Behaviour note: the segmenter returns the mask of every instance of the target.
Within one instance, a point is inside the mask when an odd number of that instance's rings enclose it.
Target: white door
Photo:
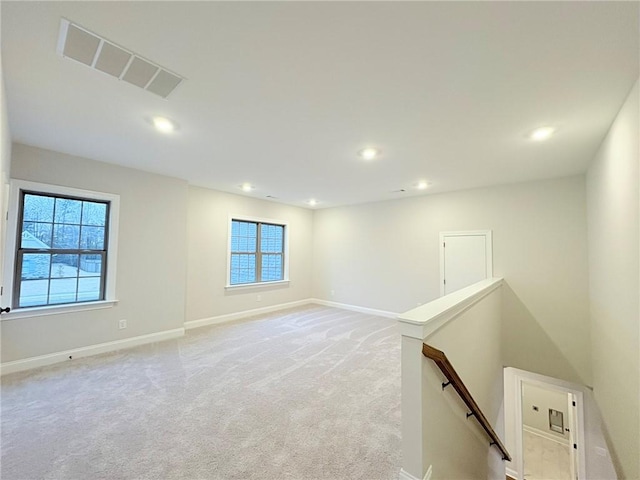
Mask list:
[[[449,232],[441,233],[441,295],[445,295],[466,287],[484,279],[492,277],[491,240],[491,232],[486,230],[481,232]]]

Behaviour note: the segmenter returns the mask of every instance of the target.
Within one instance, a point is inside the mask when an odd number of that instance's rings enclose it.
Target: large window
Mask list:
[[[75,304],[108,300],[113,300],[115,269],[110,263],[115,260],[115,239],[111,226],[117,227],[118,196],[19,181],[14,181],[15,198],[10,204],[10,229],[15,228],[14,242],[7,245],[13,253],[13,258],[9,260],[11,271],[10,292],[12,309],[17,309]]]
[[[236,285],[278,281],[285,280],[286,264],[285,252],[286,248],[286,225],[259,221],[253,221],[237,219],[232,219],[231,223],[230,244],[230,260],[229,285]]]
[[[16,260],[14,308],[103,300],[105,289],[104,275],[107,258],[107,224],[109,204],[92,200],[48,195],[22,191],[20,206],[20,234]]]

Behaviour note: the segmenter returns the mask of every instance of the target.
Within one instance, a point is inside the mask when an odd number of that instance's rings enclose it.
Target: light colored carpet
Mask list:
[[[400,340],[394,320],[320,306],[310,306],[223,325],[192,330],[183,338],[84,359],[32,371],[4,376],[2,383],[1,479],[40,479],[397,479],[400,465]]]

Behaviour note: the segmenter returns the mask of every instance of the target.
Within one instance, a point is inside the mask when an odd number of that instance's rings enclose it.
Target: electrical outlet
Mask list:
[[[257,295],[256,300],[258,302],[260,302],[262,300],[262,296],[261,295]]]
[[[335,290],[331,290],[330,293],[331,296],[333,297],[335,294]]]
[[[121,319],[123,320],[119,320],[119,325],[118,323],[119,329],[126,329],[127,327],[127,320],[125,319]]]

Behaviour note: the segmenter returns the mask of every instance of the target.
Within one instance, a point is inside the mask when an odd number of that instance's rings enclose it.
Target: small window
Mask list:
[[[20,230],[16,258],[14,308],[20,308],[105,300],[105,268],[107,260],[107,235],[109,212],[109,202],[51,195],[24,191],[21,195],[19,218]]]
[[[279,281],[286,280],[286,260],[285,256],[286,242],[286,225],[282,224],[236,219],[232,219],[231,223],[230,244],[230,254],[229,285],[236,285]]]
[[[119,197],[115,195],[15,180],[11,182],[13,193],[9,208],[7,254],[12,256],[6,260],[5,279],[10,278],[4,290],[13,309],[25,309],[103,301],[114,301],[115,279],[115,262],[117,247],[117,220]]]

